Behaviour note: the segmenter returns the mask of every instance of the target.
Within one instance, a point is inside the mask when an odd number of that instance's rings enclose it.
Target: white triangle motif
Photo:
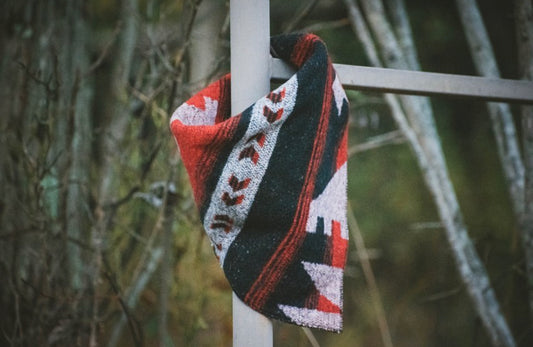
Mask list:
[[[313,281],[317,290],[330,301],[342,310],[342,285],[343,273],[342,269],[322,264],[313,263],[302,261],[304,268]],[[340,313],[326,312],[314,309],[303,308],[280,304],[278,306],[286,316],[290,318],[294,323],[302,325],[336,331],[342,330],[342,316]]]
[[[343,101],[348,99],[347,98],[344,89],[343,90],[342,85],[339,80],[338,76],[336,76],[334,81],[332,85],[333,95],[334,93],[335,102],[338,112],[337,116],[340,116],[343,104]]]
[[[313,281],[317,290],[330,301],[342,309],[342,288],[343,270],[340,268],[334,267],[324,264],[313,263],[302,261],[304,268]]]
[[[312,233],[316,232],[318,217],[324,218],[324,233],[330,237],[332,233],[332,222],[335,221],[339,222],[341,226],[341,237],[346,240],[348,239],[347,216],[346,218],[347,198],[346,190],[347,188],[347,163],[344,163],[337,171],[321,194],[314,200],[310,204],[309,214],[306,227],[306,231]]]
[[[325,312],[317,310],[284,305],[278,305],[285,315],[291,319],[294,323],[307,326],[335,331],[340,331],[342,328],[342,314]]]
[[[196,106],[185,103],[180,106],[173,114],[171,118],[170,123],[177,119],[179,119],[183,124],[188,125],[211,125],[215,124],[216,117],[218,105],[218,101],[207,96],[203,96],[205,104],[205,110],[202,109]]]

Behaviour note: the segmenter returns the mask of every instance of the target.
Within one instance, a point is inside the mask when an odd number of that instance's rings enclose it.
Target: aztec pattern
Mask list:
[[[276,55],[296,68],[297,73],[280,86],[236,116],[230,118],[230,75],[223,77],[195,95],[174,112],[170,123],[189,177],[203,224],[227,278],[237,296],[250,307],[268,317],[295,324],[338,332],[342,330],[342,286],[348,239],[346,212],[348,101],[328,57],[325,45],[318,37],[310,34],[294,34],[272,37],[271,46]]]

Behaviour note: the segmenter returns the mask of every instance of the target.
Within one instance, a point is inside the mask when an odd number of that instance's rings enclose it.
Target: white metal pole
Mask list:
[[[267,94],[270,88],[270,41],[269,0],[230,0],[230,33],[231,55],[231,102],[232,116],[240,113],[259,98]],[[261,347],[271,347],[273,343],[272,324],[270,320],[249,308],[233,292],[233,347],[240,347],[256,346]]]

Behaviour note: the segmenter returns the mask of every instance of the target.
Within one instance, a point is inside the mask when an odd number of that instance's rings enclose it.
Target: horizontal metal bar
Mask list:
[[[370,67],[339,64],[333,64],[340,80],[346,89],[432,96],[438,95],[466,97],[490,101],[511,102],[533,104],[533,82],[516,80],[487,78],[483,77],[459,75]],[[285,80],[294,74],[294,69],[280,59],[272,58],[271,75],[272,80]]]

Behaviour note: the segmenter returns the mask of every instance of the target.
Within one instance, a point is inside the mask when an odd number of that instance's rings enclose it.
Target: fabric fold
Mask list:
[[[272,37],[271,45],[277,57],[294,66],[297,72],[287,81],[236,116],[230,118],[230,75],[226,76],[210,85],[177,108],[171,119],[170,125],[189,176],[203,225],[211,241],[215,253],[233,290],[245,304],[268,317],[295,324],[333,331],[342,331],[342,286],[348,239],[346,212],[348,101],[327,54],[326,46],[317,36],[310,34],[294,34]]]

